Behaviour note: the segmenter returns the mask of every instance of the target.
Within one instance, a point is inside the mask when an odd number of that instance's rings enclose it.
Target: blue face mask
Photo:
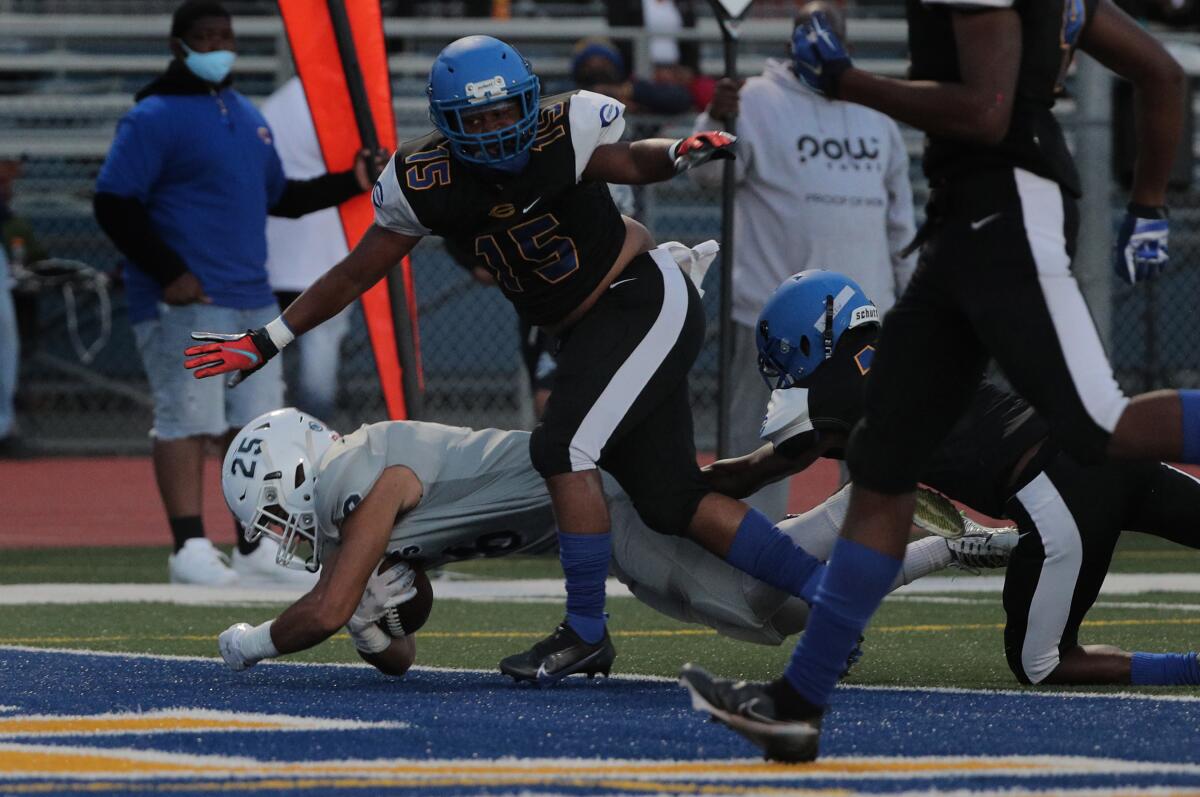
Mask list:
[[[181,41],[182,46],[186,54],[185,65],[197,77],[209,83],[220,84],[228,75],[236,58],[236,53],[229,50],[220,50],[201,53],[194,51]]]

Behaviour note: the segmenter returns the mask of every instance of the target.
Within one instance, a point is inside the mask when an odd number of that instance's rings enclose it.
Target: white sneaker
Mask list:
[[[198,537],[186,540],[179,551],[170,555],[168,559],[169,579],[171,583],[213,586],[225,586],[233,583],[238,578],[230,567],[229,558],[213,546],[207,538]]]
[[[235,550],[232,559],[232,565],[240,586],[274,589],[285,589],[302,592],[310,591],[318,579],[318,574],[302,570],[295,570],[278,565],[275,561],[276,557],[277,545],[271,540],[263,538],[255,549],[249,554],[243,554]]]
[[[992,529],[971,522],[971,526],[963,536],[956,539],[946,540],[952,559],[952,566],[977,573],[980,568],[996,568],[1006,566],[1019,540],[1018,530],[1011,527]]]

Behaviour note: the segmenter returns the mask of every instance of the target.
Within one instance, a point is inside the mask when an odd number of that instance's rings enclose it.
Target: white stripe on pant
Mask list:
[[[1063,199],[1060,186],[1054,182],[1021,169],[1013,169],[1029,246],[1036,266],[1040,287],[1076,393],[1089,416],[1097,425],[1111,433],[1129,401],[1117,384],[1091,315],[1071,271],[1064,229]]]
[[[1045,473],[1041,473],[1017,493],[1017,499],[1028,514],[1040,536],[1045,554],[1035,590],[1028,609],[1028,615],[1021,653],[1021,666],[1031,683],[1036,684],[1045,679],[1059,664],[1059,647],[1069,616],[1083,557],[1081,535],[1075,520],[1054,484]]]
[[[571,471],[594,469],[604,446],[678,340],[688,312],[688,291],[685,276],[667,250],[656,249],[649,252],[663,276],[663,302],[659,314],[648,332],[618,370],[581,422],[570,443]]]

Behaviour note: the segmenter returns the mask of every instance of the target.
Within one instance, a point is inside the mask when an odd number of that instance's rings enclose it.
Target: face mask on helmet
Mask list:
[[[320,565],[319,533],[315,509],[317,466],[321,458],[339,436],[321,422],[289,407],[264,414],[247,424],[233,440],[222,464],[222,488],[227,504],[243,526],[245,538],[252,542],[265,536],[277,544],[276,564],[294,569],[318,570]]]
[[[761,311],[756,329],[759,371],[770,390],[788,388],[810,377],[832,355],[842,335],[848,330],[866,324],[879,324],[879,312],[854,281],[838,273],[814,269],[793,275],[776,289]]]
[[[448,45],[438,56],[431,69],[428,89],[431,121],[450,143],[455,156],[464,162],[510,173],[521,171],[528,161],[529,151],[536,137],[540,85],[525,59],[510,45],[488,36],[470,36]]]

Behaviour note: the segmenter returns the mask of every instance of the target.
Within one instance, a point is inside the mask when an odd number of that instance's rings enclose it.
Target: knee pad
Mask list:
[[[923,464],[922,451],[913,443],[882,433],[864,420],[857,424],[851,434],[846,448],[846,461],[850,471],[852,482],[871,490],[885,494],[902,494],[915,490]]]

